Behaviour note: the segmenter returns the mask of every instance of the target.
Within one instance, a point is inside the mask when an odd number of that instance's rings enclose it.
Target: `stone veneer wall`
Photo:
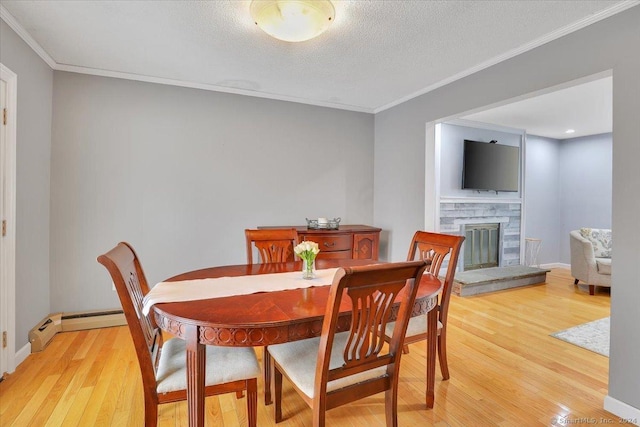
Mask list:
[[[495,223],[500,223],[500,241],[499,266],[509,266],[520,265],[521,203],[490,202],[484,203],[474,202],[440,202],[440,232],[448,234],[464,235],[464,224]],[[463,259],[464,249],[464,242],[459,257]]]

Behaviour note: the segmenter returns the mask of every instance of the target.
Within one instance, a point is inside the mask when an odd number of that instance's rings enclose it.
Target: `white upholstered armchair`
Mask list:
[[[605,229],[582,228],[579,230],[570,231],[571,269],[572,275],[575,279],[576,286],[581,281],[589,285],[589,292],[591,296],[595,293],[595,286],[611,287],[611,230]]]

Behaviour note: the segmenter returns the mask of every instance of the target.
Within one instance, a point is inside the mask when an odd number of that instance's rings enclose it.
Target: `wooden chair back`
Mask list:
[[[443,289],[441,293],[438,306],[439,314],[439,320],[444,326],[446,323],[449,303],[460,249],[465,237],[422,231],[417,231],[414,235],[412,240],[407,258],[408,261],[417,260],[424,260],[429,264],[428,271],[436,276],[439,276],[443,261],[449,256],[446,272],[444,278]]]
[[[387,416],[396,411],[395,407],[389,407],[395,401],[403,341],[421,278],[427,266],[425,262],[418,261],[364,266],[339,269],[334,278],[323,323],[315,375],[315,383],[313,408],[322,414],[328,409],[383,391],[389,391],[394,395],[394,399],[387,399]],[[343,298],[350,302],[352,309],[352,319],[345,348],[343,353],[341,366],[330,369],[331,354],[338,323],[340,308]],[[348,387],[327,392],[327,382],[380,367],[386,367],[386,374]],[[383,346],[384,338],[377,332],[384,329],[389,320],[393,310],[392,306],[396,301],[400,301],[393,335],[387,349]]]
[[[122,242],[108,252],[98,257],[98,262],[105,266],[111,276],[121,303],[133,341],[141,372],[143,385],[146,427],[156,427],[158,418],[158,404],[187,400],[187,389],[186,354],[180,354],[184,345],[180,338],[171,338],[164,342],[162,332],[150,315],[146,317],[142,312],[144,296],[149,292],[149,286],[136,253],[129,243]],[[207,396],[235,392],[237,397],[241,397],[244,391],[247,390],[247,422],[250,427],[255,427],[257,422],[257,378],[248,372],[242,372],[247,378],[217,384],[213,379],[210,383],[205,382],[204,395]],[[175,386],[167,391],[158,392],[157,372],[177,371],[181,368],[174,365],[172,357],[176,356],[176,360],[184,359],[184,384]],[[204,369],[208,370],[212,367],[230,372],[234,359],[253,360],[257,370],[257,360],[252,350],[246,353],[240,351],[246,349],[232,349],[238,352],[232,356],[228,354],[220,357],[225,363],[208,356]],[[209,347],[205,350],[208,355],[215,356],[213,347]],[[161,375],[160,384],[170,375]],[[167,355],[161,357],[163,345]]]
[[[247,260],[247,264],[254,264],[253,253],[254,245],[258,251],[261,263],[274,263],[294,261],[294,253],[293,249],[298,241],[298,235],[295,228],[285,229],[245,229]]]
[[[135,251],[128,243],[122,242],[108,252],[98,257],[98,262],[105,266],[109,273],[114,284],[124,312],[134,344],[142,376],[145,399],[150,395],[157,404],[156,368],[163,342],[162,333],[150,316],[146,316],[142,314],[143,297],[149,292],[149,287],[142,267]]]

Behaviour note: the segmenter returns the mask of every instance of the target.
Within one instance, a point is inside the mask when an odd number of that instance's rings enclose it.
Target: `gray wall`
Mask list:
[[[602,134],[578,138],[563,140],[560,145],[560,158],[559,181],[561,185],[560,196],[562,206],[561,213],[560,235],[562,236],[560,248],[560,262],[570,263],[569,232],[582,227],[601,228],[612,228],[612,134]],[[620,185],[629,185],[630,183],[621,182]]]
[[[50,217],[49,213],[52,98],[53,72],[48,66],[4,21],[0,20],[0,62],[17,74],[17,100],[16,195],[16,270],[15,296],[16,300],[15,312],[16,351],[28,342],[28,331],[50,312],[49,271],[49,245]]]
[[[558,140],[531,135],[527,135],[526,161],[527,169],[525,198],[526,202],[526,220],[525,224],[528,236],[542,238],[542,246],[539,256],[540,264],[561,262],[570,265],[569,231],[583,227],[604,228],[611,228],[612,196],[612,133],[562,140]]]
[[[372,223],[373,197],[373,115],[243,96],[55,71],[53,97],[54,109],[51,169],[51,309],[62,312],[118,307],[119,303],[107,274],[95,258],[122,240],[129,241],[138,251],[151,285],[177,273],[213,265],[245,263],[246,259],[244,229],[264,225],[303,225],[306,217],[341,217],[344,223]]]
[[[383,236],[386,255],[393,259],[402,259],[406,246],[415,230],[424,227],[425,209],[425,174],[433,172],[434,164],[426,164],[426,124],[573,80],[613,69],[613,132],[615,140],[613,154],[613,228],[616,249],[612,279],[611,314],[611,340],[609,396],[640,410],[640,330],[640,313],[637,308],[640,297],[640,254],[637,243],[640,239],[640,230],[635,217],[640,209],[640,187],[628,183],[640,182],[640,169],[637,165],[640,154],[640,119],[640,54],[640,5],[530,51],[377,114],[375,118],[375,173],[374,218],[376,225],[393,232]]]
[[[561,232],[561,222],[563,207],[560,197],[560,189],[559,168],[565,167],[559,163],[560,157],[560,141],[553,139],[531,135],[527,135],[526,143],[525,212],[525,229],[526,237],[537,238],[542,240],[538,258],[539,264],[554,263],[560,262],[560,245],[565,236]]]

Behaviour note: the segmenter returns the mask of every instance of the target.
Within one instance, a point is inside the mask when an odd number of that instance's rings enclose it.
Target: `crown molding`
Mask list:
[[[56,62],[28,32],[25,28],[21,26],[13,16],[8,12],[4,6],[0,5],[0,18],[4,21],[31,47],[34,52],[44,60],[51,68],[55,70],[57,66]]]
[[[57,63],[29,33],[8,11],[4,6],[0,5],[0,18],[8,24],[53,70],[130,80],[167,85],[234,94],[310,105],[372,114],[373,109],[358,106],[304,99],[296,97],[248,90],[195,82],[121,72]]]
[[[462,72],[458,73],[420,90],[377,108],[372,108],[313,100],[302,99],[295,97],[201,83],[114,71],[61,64],[57,63],[13,16],[8,12],[4,6],[0,5],[0,17],[54,70],[131,80],[235,94],[304,104],[364,113],[375,114],[386,110],[424,94],[485,69],[564,36],[635,6],[640,5],[640,0],[625,0],[597,13],[548,34],[529,43],[483,62]]]
[[[311,100],[284,95],[253,91],[249,90],[181,80],[113,71],[93,68],[75,66],[63,64],[56,64],[55,70],[83,74],[123,79],[167,85],[219,92],[262,98],[330,108],[371,114],[374,112],[370,109],[356,106],[319,101]]]
[[[510,51],[506,52],[459,73],[451,76],[436,83],[390,103],[374,109],[374,114],[384,111],[407,101],[456,81],[509,59],[581,29],[640,4],[640,0],[626,0],[578,21],[572,24],[549,33],[539,38]]]

